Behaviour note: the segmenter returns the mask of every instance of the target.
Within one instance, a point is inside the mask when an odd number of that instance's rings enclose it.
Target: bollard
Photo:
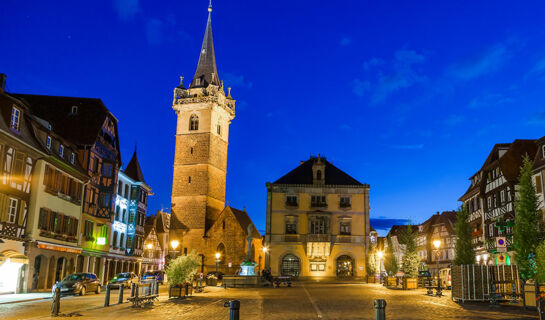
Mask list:
[[[54,317],[58,316],[58,315],[60,311],[60,288],[58,287],[56,287],[54,291],[54,294],[52,304],[51,316]]]
[[[131,298],[135,296],[136,285],[135,283],[131,283],[131,287],[130,296]]]
[[[117,287],[119,288],[118,303],[118,304],[122,304],[123,302],[124,285],[122,284],[121,284]]]
[[[155,294],[158,295],[159,293],[159,284],[156,280],[155,285]]]
[[[107,284],[106,287],[105,298],[104,307],[108,307],[110,304],[110,292],[111,288],[110,284]]]
[[[224,303],[224,307],[228,307],[230,308],[229,313],[229,320],[239,320],[240,301],[238,300],[231,300],[233,301],[228,301]]]
[[[386,305],[386,301],[383,299],[377,299],[374,301],[374,305],[376,313],[375,319],[378,320],[385,320],[386,318],[386,310],[385,312]]]

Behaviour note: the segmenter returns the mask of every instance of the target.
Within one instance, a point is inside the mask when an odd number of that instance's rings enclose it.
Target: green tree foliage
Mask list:
[[[377,249],[375,244],[371,242],[366,259],[366,267],[367,275],[369,276],[373,276],[375,275],[377,270],[376,269],[377,264],[376,261],[376,253]]]
[[[539,229],[538,224],[539,220],[538,203],[534,186],[532,182],[532,164],[527,154],[523,160],[515,202],[515,223],[514,228],[513,243],[515,251],[515,259],[519,268],[521,276],[525,281],[534,277],[536,273],[535,260],[537,246],[539,245]]]
[[[390,236],[388,236],[387,241],[387,247],[386,251],[384,255],[384,264],[385,270],[389,275],[391,274],[395,275],[397,272],[399,268],[398,262],[394,252],[392,241]]]
[[[193,279],[200,265],[198,257],[193,249],[192,254],[180,256],[173,260],[171,260],[166,270],[166,273],[168,277],[169,284],[172,286],[182,285],[183,284],[192,282]]]
[[[461,265],[474,264],[475,260],[475,253],[472,246],[471,226],[469,224],[469,214],[466,207],[462,206],[457,213],[457,220],[455,226],[456,236],[455,253],[455,257],[453,263],[455,265]]]
[[[406,277],[414,278],[418,278],[418,270],[420,262],[417,251],[417,244],[416,240],[417,234],[413,230],[413,226],[408,223],[406,231],[402,235],[402,241],[405,246],[405,250],[404,255],[402,261],[402,268],[404,272]]]
[[[540,283],[545,283],[545,242],[543,242],[537,247],[536,254],[536,270],[537,268],[536,280]]]

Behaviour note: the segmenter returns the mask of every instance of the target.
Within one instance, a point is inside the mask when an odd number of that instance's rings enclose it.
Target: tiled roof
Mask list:
[[[544,144],[545,146],[545,136],[536,141],[536,144],[538,148],[535,155],[533,165],[533,169],[536,170],[545,167],[545,155],[543,149]]]
[[[124,171],[123,171],[127,176],[135,181],[142,182],[146,183],[145,182],[141,168],[137,157],[136,148],[135,149],[133,155],[129,163],[126,167]]]
[[[537,149],[536,140],[515,140],[511,145],[511,146],[504,156],[499,159],[501,169],[505,177],[509,181],[514,182],[518,181],[520,173],[520,168],[522,165],[524,156],[527,155],[533,160],[535,156]]]
[[[92,98],[54,96],[21,94],[13,94],[16,98],[20,99],[28,104],[35,115],[51,123],[54,131],[69,139],[74,143],[80,145],[90,145],[94,144],[108,114],[108,110],[100,99]],[[77,106],[77,113],[72,113],[72,107]]]
[[[253,223],[246,211],[244,211],[231,207],[226,207],[229,208],[232,212],[241,227],[245,232],[247,235],[248,226],[251,224],[253,228],[253,238],[261,238],[261,236],[259,232]]]
[[[312,168],[314,163],[319,159],[315,157],[312,157],[273,183],[276,184],[302,184],[313,185],[313,172]],[[349,185],[362,186],[364,185],[336,167],[324,158],[320,158],[325,164],[325,185]]]

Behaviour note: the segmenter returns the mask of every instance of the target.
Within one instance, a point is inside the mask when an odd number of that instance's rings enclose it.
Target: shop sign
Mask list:
[[[73,253],[79,254],[83,251],[80,249],[54,245],[50,244],[38,243],[37,247],[41,249],[45,249],[50,250],[62,252]]]

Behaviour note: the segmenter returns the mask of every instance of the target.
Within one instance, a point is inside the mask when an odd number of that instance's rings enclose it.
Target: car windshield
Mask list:
[[[83,274],[72,274],[67,276],[61,281],[79,281],[83,279]]]
[[[154,276],[155,274],[155,273],[151,271],[148,271],[144,273],[144,276]]]
[[[129,273],[120,273],[116,275],[116,278],[130,278],[131,276],[131,274]]]

